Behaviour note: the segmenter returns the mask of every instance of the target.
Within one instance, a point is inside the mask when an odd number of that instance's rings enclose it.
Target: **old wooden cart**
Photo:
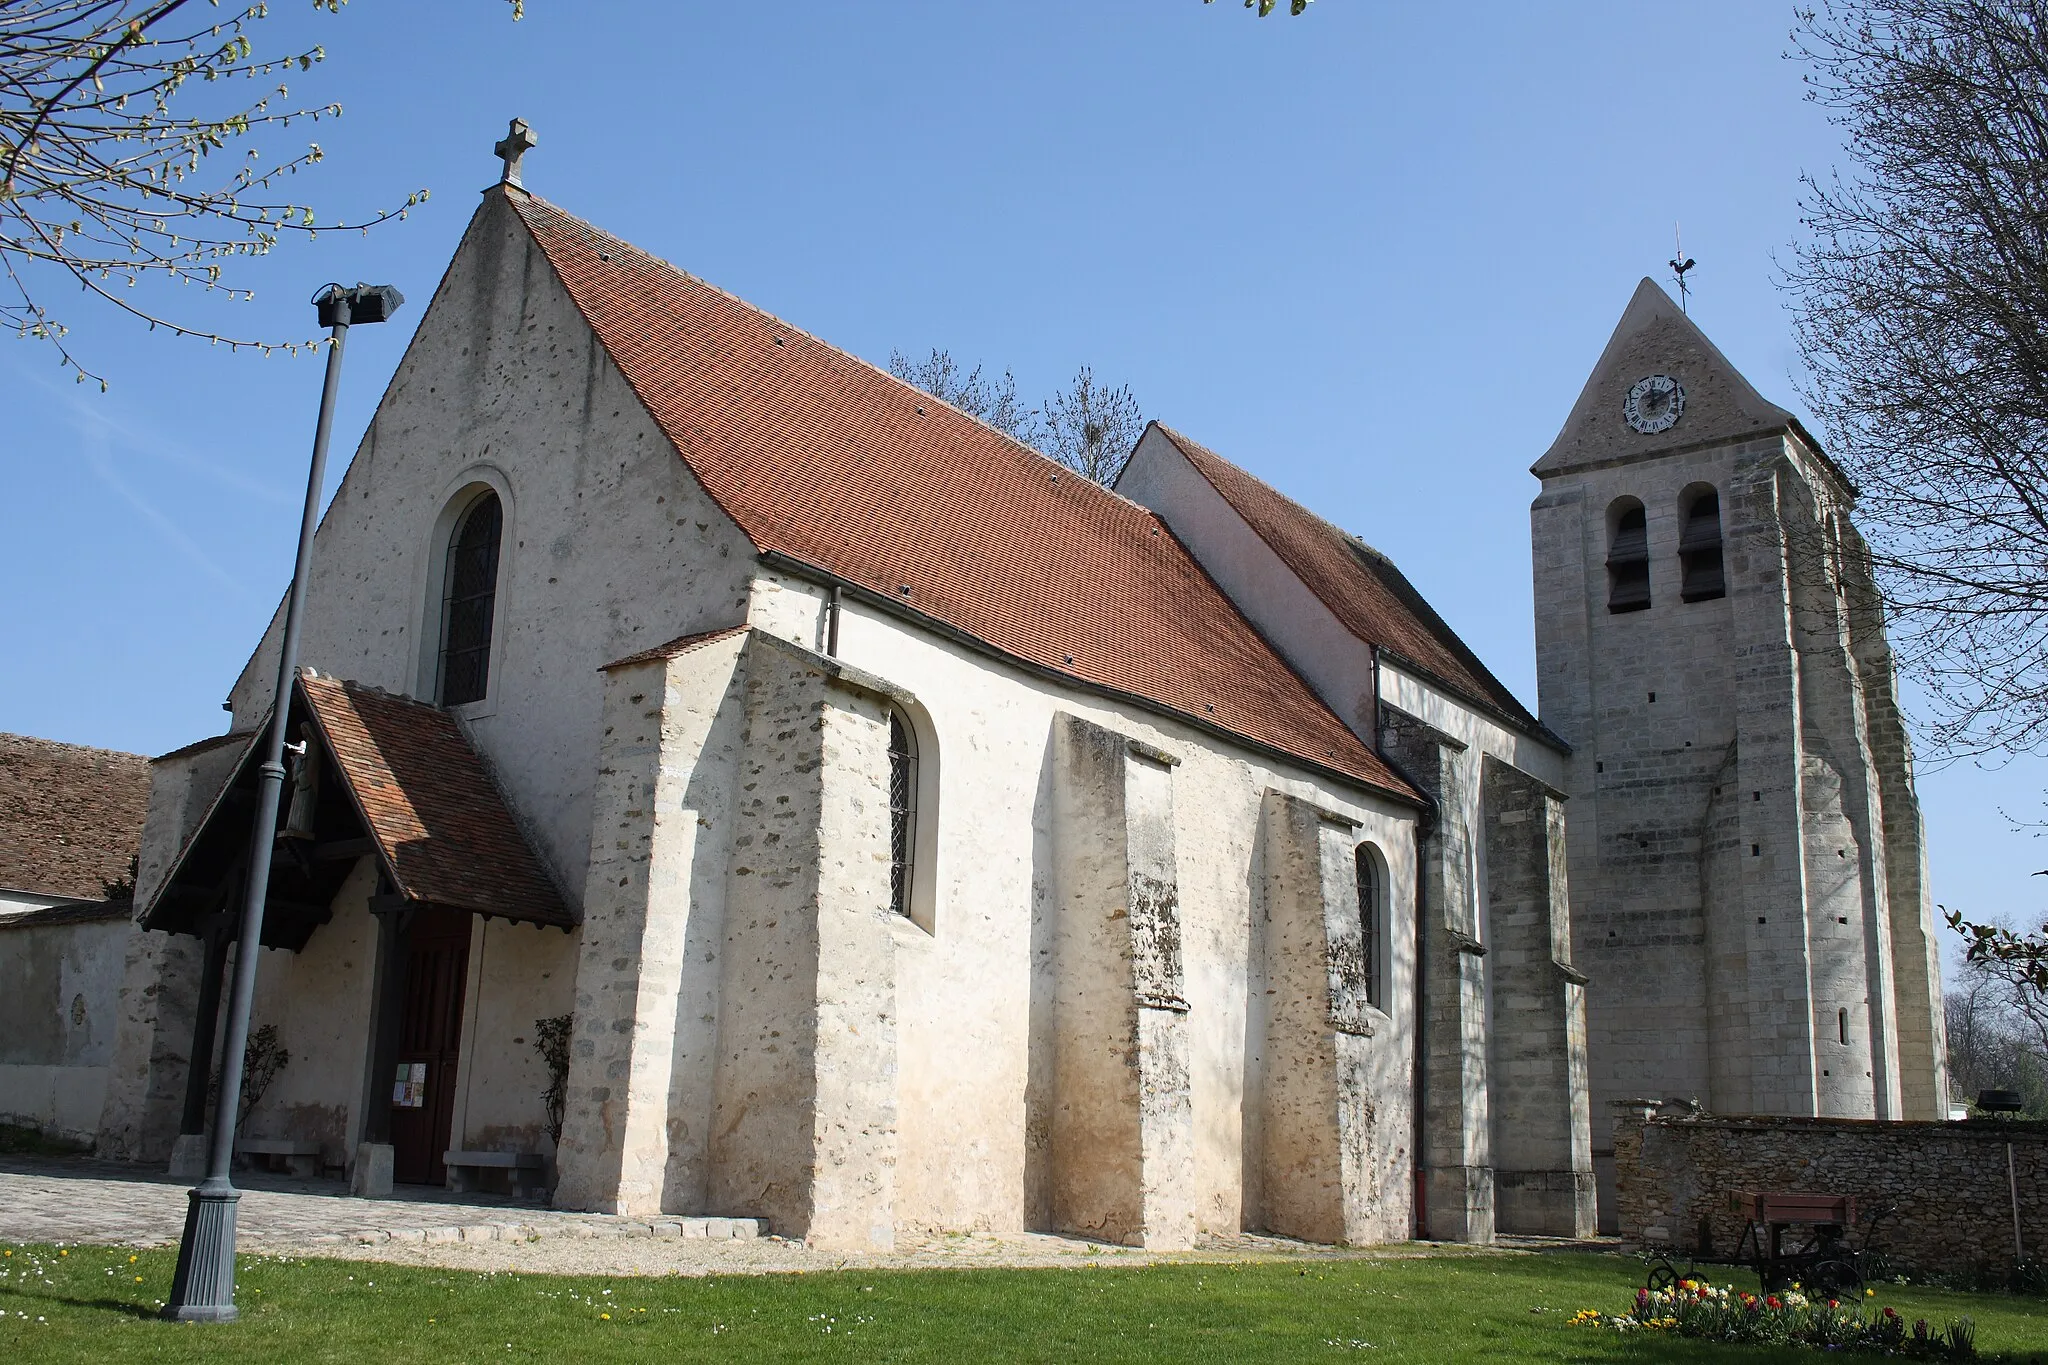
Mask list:
[[[1843,1297],[1860,1292],[1866,1279],[1883,1277],[1885,1256],[1877,1241],[1878,1226],[1893,1210],[1884,1207],[1872,1213],[1852,1246],[1849,1233],[1857,1226],[1857,1203],[1854,1197],[1805,1193],[1750,1193],[1739,1197],[1749,1217],[1734,1259],[1754,1270],[1766,1295],[1798,1286],[1813,1297]],[[1692,1262],[1682,1274],[1668,1256],[1651,1257],[1646,1283],[1653,1290],[1667,1289],[1680,1278],[1697,1278]]]

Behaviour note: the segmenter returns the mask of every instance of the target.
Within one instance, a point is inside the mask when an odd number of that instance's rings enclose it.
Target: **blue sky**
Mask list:
[[[1319,0],[1304,18],[1256,20],[1227,0],[904,0],[868,3],[534,0],[516,25],[500,0],[355,0],[337,17],[288,2],[255,31],[260,51],[319,41],[329,60],[294,81],[294,96],[343,102],[345,118],[252,140],[280,156],[316,138],[327,160],[294,187],[331,220],[433,190],[406,223],[284,247],[243,274],[259,297],[220,318],[243,335],[307,336],[312,290],[327,279],[394,281],[414,301],[395,323],[351,336],[332,487],[496,163],[489,150],[515,113],[537,130],[526,181],[536,192],[862,357],[948,346],[960,360],[1011,367],[1034,400],[1088,363],[1168,420],[1389,553],[1499,674],[1534,704],[1526,468],[1551,441],[1638,278],[1664,275],[1676,223],[1697,260],[1693,316],[1763,391],[1792,406],[1796,358],[1773,264],[1798,236],[1798,175],[1839,161],[1837,133],[1802,98],[1786,0],[1554,5]],[[83,359],[112,380],[110,394],[71,384],[46,347],[0,341],[0,545],[5,545],[0,729],[155,753],[221,729],[220,701],[285,585],[319,380],[316,361],[240,354],[146,334],[54,287]],[[1979,911],[2031,911],[2048,851],[2004,818],[2039,814],[2048,766],[2034,760],[1992,773],[1967,764],[1922,773],[1936,898]]]

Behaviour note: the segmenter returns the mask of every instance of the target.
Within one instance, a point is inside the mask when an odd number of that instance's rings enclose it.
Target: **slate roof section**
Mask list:
[[[1386,556],[1305,508],[1211,450],[1161,424],[1153,424],[1357,639],[1387,650],[1466,697],[1496,711],[1525,731],[1562,745],[1484,665]]]
[[[937,400],[529,194],[505,194],[613,360],[703,487],[760,550],[779,553],[875,592],[1022,662],[1162,708],[1411,801],[1413,791],[1336,717],[1243,617],[1158,518]]]
[[[144,756],[0,732],[0,888],[61,898],[103,900],[109,883],[126,882],[139,849],[150,789],[149,760]]]
[[[479,756],[452,716],[437,707],[349,682],[302,674],[298,685],[399,893],[409,900],[567,929],[576,921],[526,839]]]

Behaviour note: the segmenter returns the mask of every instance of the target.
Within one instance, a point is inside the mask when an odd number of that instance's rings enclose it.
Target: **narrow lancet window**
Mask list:
[[[1614,520],[1607,563],[1610,579],[1609,611],[1615,614],[1645,609],[1651,606],[1646,514],[1643,506],[1631,500],[1624,504]]]
[[[1682,572],[1681,599],[1688,603],[1725,597],[1725,579],[1718,493],[1709,489],[1695,495],[1687,505],[1680,546]]]
[[[898,711],[890,715],[889,760],[889,809],[891,856],[890,909],[899,915],[910,916],[916,834],[917,757],[914,734],[905,717]]]
[[[439,699],[444,706],[481,701],[487,694],[503,511],[496,493],[485,493],[464,512],[450,541],[445,572]]]
[[[1381,878],[1377,859],[1369,845],[1360,843],[1355,854],[1363,952],[1362,971],[1367,1002],[1377,1009],[1386,1010],[1385,992],[1383,986],[1383,913]]]

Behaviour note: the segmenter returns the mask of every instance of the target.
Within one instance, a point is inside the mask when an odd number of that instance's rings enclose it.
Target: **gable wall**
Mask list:
[[[301,656],[303,664],[400,693],[430,696],[438,635],[437,585],[451,503],[464,488],[484,483],[499,491],[506,517],[501,551],[489,697],[458,711],[574,904],[588,856],[590,790],[601,704],[600,664],[683,634],[741,619],[752,547],[700,488],[601,349],[523,227],[494,192],[473,221],[323,520],[316,542]],[[274,683],[281,611],[229,698],[239,727],[257,723]]]
[[[1296,575],[1165,435],[1149,428],[1118,481],[1115,491],[1157,512],[1240,610],[1293,668],[1300,672],[1329,708],[1369,745],[1374,743],[1372,653]]]

